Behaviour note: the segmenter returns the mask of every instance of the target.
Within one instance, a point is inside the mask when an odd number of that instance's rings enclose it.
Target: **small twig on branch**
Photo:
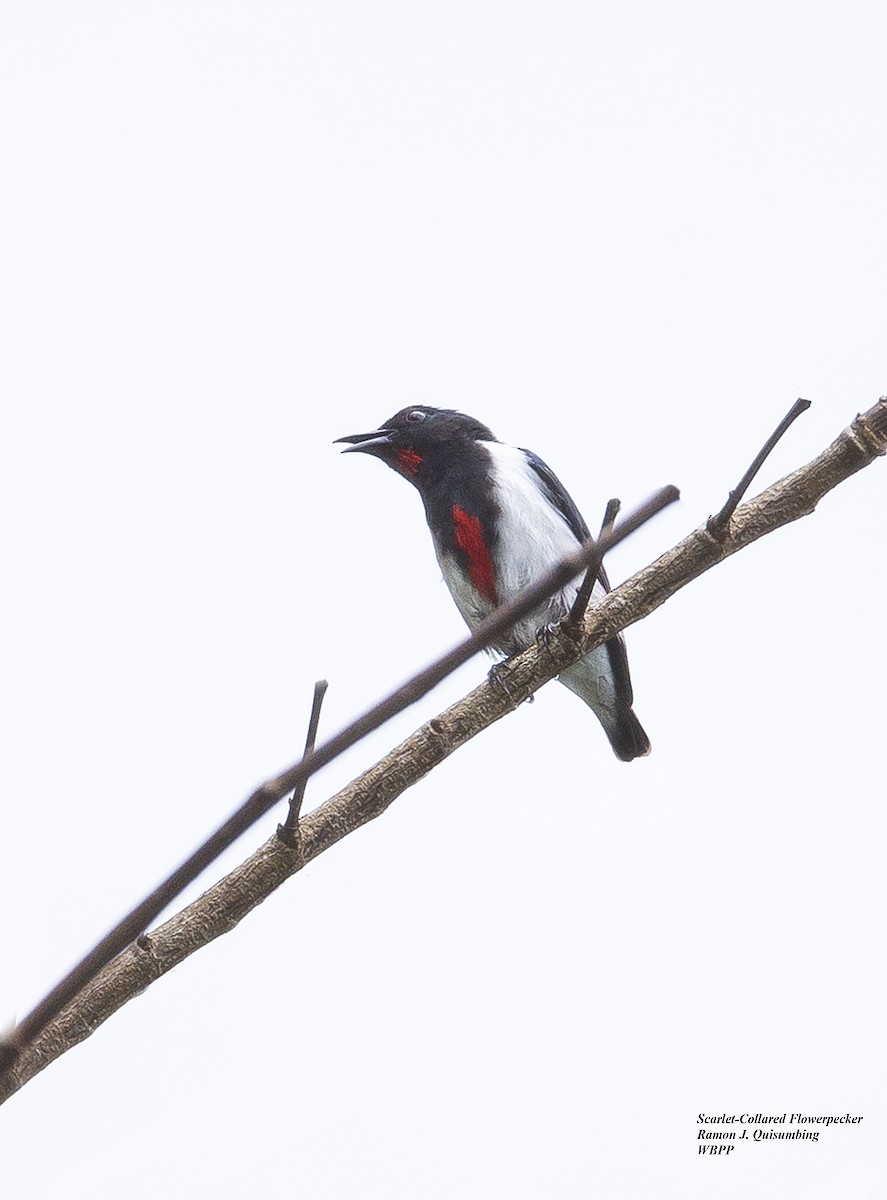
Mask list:
[[[418,700],[479,651],[500,640],[503,633],[563,587],[592,562],[599,564],[603,554],[680,497],[678,489],[670,484],[653,495],[599,542],[588,541],[566,556],[511,603],[499,607],[476,628],[473,634],[414,676],[302,760],[260,786],[215,832],[121,921],[0,1041],[0,1075],[12,1065],[18,1056],[47,1024],[113,959],[145,931],[153,920],[212,862],[283,797],[345,751]]]
[[[599,577],[607,590],[609,590],[605,575],[602,578],[601,565],[600,562],[590,565],[575,598],[565,622],[566,626],[578,626],[583,618],[592,594],[596,582]],[[621,508],[621,501],[617,498],[611,498],[607,504],[602,522],[598,540],[601,541],[612,529],[616,518]]]
[[[299,849],[299,819],[307,781],[307,777],[295,786],[290,802],[288,814],[284,823],[278,825],[277,832],[281,841],[291,849]],[[320,680],[315,683],[313,699],[303,758],[313,754],[323,700],[328,687],[328,681]]]
[[[780,439],[799,415],[811,407],[809,400],[799,398],[762,448],[734,490],[730,491],[727,502],[716,516],[710,517],[707,523],[707,530],[716,540],[723,542],[726,536],[728,525],[739,503],[762,465]]]
[[[616,518],[621,510],[621,502],[619,498],[611,498],[607,504],[601,526],[599,537],[600,540],[611,531],[615,523]]]

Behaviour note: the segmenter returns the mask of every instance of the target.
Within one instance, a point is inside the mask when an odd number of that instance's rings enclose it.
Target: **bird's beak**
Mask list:
[[[350,435],[336,439],[335,443],[350,443],[342,453],[359,452],[364,452],[377,455],[381,449],[390,445],[392,435],[390,430],[379,429],[372,432]]]

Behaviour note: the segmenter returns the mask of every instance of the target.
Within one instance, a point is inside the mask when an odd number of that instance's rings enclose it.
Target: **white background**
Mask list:
[[[341,458],[330,443],[415,402],[460,407],[548,459],[595,527],[610,494],[632,505],[666,481],[680,485],[684,500],[607,561],[617,581],[644,564],[712,513],[798,394],[815,402],[767,463],[759,487],[809,459],[886,389],[885,14],[881,3],[314,3],[7,3],[0,14],[2,521],[2,833],[0,837],[0,1019],[22,1015],[76,958],[262,780],[299,756],[314,679],[331,680],[321,731],[331,732],[462,635],[412,490],[373,459]],[[885,465],[877,464],[830,495],[816,515],[771,537],[702,578],[628,635],[638,711],[654,742],[648,761],[618,764],[591,713],[556,685],[453,757],[376,822],[318,859],[231,934],[183,965],[32,1082],[0,1112],[5,1197],[291,1196],[338,1197],[864,1197],[884,1194],[883,746]],[[865,1121],[806,1143],[746,1145],[720,1162],[697,1156],[698,1112],[863,1113]],[[310,784],[310,808],[483,676],[479,660]],[[202,881],[195,894],[272,832],[275,812]]]

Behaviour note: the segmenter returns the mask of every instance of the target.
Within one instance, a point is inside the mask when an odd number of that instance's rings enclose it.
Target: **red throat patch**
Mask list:
[[[414,476],[418,470],[422,460],[422,456],[411,450],[402,449],[397,451],[396,457],[398,465],[406,476]]]
[[[480,594],[494,605],[498,604],[496,592],[495,574],[492,560],[484,537],[479,518],[470,515],[458,505],[454,505],[452,510],[454,523],[454,537],[456,546],[466,555],[468,562],[468,571],[471,582]]]

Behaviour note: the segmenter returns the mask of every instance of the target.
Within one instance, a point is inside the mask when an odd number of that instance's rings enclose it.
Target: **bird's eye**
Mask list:
[[[425,412],[419,409],[415,409],[410,411],[407,415],[407,421],[410,423],[415,424],[425,420],[427,415]]]

